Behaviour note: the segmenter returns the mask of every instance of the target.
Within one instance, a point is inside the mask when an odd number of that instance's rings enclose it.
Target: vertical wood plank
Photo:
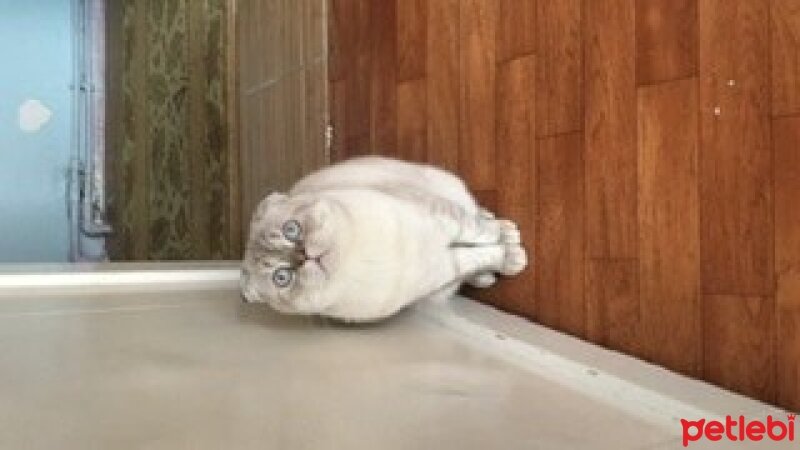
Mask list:
[[[328,40],[325,34],[326,30],[325,25],[327,11],[325,6],[332,0],[300,0],[304,2],[303,41],[303,47],[304,61],[306,65],[320,63],[321,59],[325,58],[325,45]]]
[[[594,342],[638,356],[645,356],[641,332],[639,294],[638,259],[597,259],[587,261],[586,286],[587,316],[587,337]]]
[[[495,41],[497,8],[495,0],[461,0],[461,9],[460,38],[463,46],[461,56],[461,97],[459,170],[469,186],[476,190],[493,189],[495,180],[495,126],[496,100],[495,95],[496,69]]]
[[[327,79],[325,62],[318,62],[307,68],[307,73],[305,90],[306,106],[306,114],[304,118],[306,124],[305,129],[304,156],[302,166],[302,173],[306,174],[323,166],[327,163],[326,144],[326,135],[327,119],[326,108],[328,99],[326,95],[328,91],[326,87]]]
[[[770,402],[775,402],[775,366],[773,341],[774,331],[774,304],[772,298],[728,296],[704,296],[705,354],[704,377],[710,381],[738,392]]]
[[[284,79],[282,88],[283,131],[283,143],[281,147],[273,148],[270,152],[283,152],[285,164],[282,171],[284,180],[280,190],[287,190],[305,174],[303,170],[306,150],[305,143],[307,109],[306,86],[307,70],[302,70],[289,75]]]
[[[277,17],[281,25],[281,29],[280,50],[282,55],[281,59],[285,65],[281,74],[287,74],[296,71],[303,66],[305,59],[304,34],[305,12],[306,1],[302,0],[279,0],[281,9]],[[268,60],[265,64],[269,64]]]
[[[287,126],[288,114],[287,108],[289,104],[287,99],[291,82],[285,78],[274,85],[263,90],[261,95],[262,101],[263,144],[257,149],[258,161],[256,176],[257,196],[260,200],[273,191],[286,191],[290,176],[288,168],[287,159],[293,156],[290,152],[278,150],[286,148],[287,136],[290,132]]]
[[[347,69],[346,83],[347,102],[345,126],[346,126],[345,134],[348,142],[362,142],[370,140],[371,113],[370,106],[372,87],[372,70],[373,66],[370,58],[372,55],[370,34],[373,29],[370,19],[372,2],[349,0],[354,2],[353,20],[344,26],[354,28],[349,33],[353,33],[352,48],[345,51],[353,52],[352,63]],[[348,144],[348,151],[354,154],[370,153],[369,145],[362,144],[351,148]]]
[[[255,2],[257,16],[255,26],[255,40],[252,44],[253,48],[253,56],[259,63],[256,72],[256,84],[281,79],[289,68],[288,61],[289,53],[286,48],[285,42],[287,31],[284,24],[286,11],[284,7],[284,0],[262,0]]]
[[[800,195],[800,117],[795,116],[775,120],[773,126],[775,157],[775,253],[777,280],[777,355],[778,379],[777,400],[782,406],[795,410],[800,410],[800,210],[797,206],[798,195]]]
[[[544,137],[581,130],[583,126],[583,58],[582,0],[538,0],[536,13],[537,53],[539,64],[537,64],[537,137]]]
[[[398,0],[397,5],[397,81],[405,81],[424,77],[426,73],[426,56],[428,0]]]
[[[695,375],[700,374],[701,316],[698,302],[699,240],[698,232],[697,117],[697,98],[696,79],[671,82],[639,89],[638,111],[639,117],[639,217],[640,261],[639,268],[643,334],[648,358],[684,373]]]
[[[704,293],[773,296],[774,284],[773,263],[772,178],[770,134],[769,51],[769,0],[700,0],[700,92],[702,152],[701,157],[701,199],[702,285]]]
[[[585,117],[586,137],[587,237],[588,255],[592,258],[634,258],[638,257],[637,240],[637,208],[636,89],[634,4],[632,0],[586,1],[586,53],[585,72],[586,110]]]
[[[330,89],[330,103],[331,125],[333,129],[333,133],[331,145],[331,161],[341,161],[347,157],[347,145],[346,126],[347,110],[346,82],[342,80],[331,82]]]
[[[530,55],[509,61],[498,66],[497,83],[497,168],[501,175],[497,179],[497,214],[518,224],[522,237],[523,244],[530,255],[534,255],[536,204],[536,182],[535,91],[536,56]],[[535,315],[535,273],[532,265],[519,276],[502,281],[493,291],[491,298],[494,304],[508,311],[529,316]]]
[[[355,37],[354,33],[355,7],[357,0],[324,0],[329,2],[328,25],[329,79],[333,81],[343,80],[348,76],[354,62]]]
[[[429,116],[428,131],[428,161],[449,170],[457,170],[460,150],[459,119],[461,105],[460,90],[457,81],[460,76],[460,0],[428,0],[428,35],[426,52],[428,76],[428,111]]]
[[[536,316],[541,323],[578,336],[584,336],[586,323],[584,293],[584,275],[585,259],[584,239],[584,170],[582,133],[571,133],[537,140],[538,164],[538,210],[536,248],[537,279]]]
[[[498,0],[497,51],[497,61],[506,61],[535,53],[536,49],[536,0]]]
[[[636,0],[636,37],[637,49],[636,62],[638,83],[643,85],[693,76],[697,74],[697,0]]]
[[[425,162],[427,157],[427,82],[423,79],[401,82],[397,88],[398,116],[397,139],[397,156],[407,160]]]
[[[369,111],[370,109],[370,145],[372,152],[387,155],[396,155],[397,119],[396,91],[397,35],[396,0],[384,0],[370,7],[370,15],[369,22],[371,29],[367,38],[370,42],[371,53],[369,57],[371,69]]]
[[[784,115],[800,113],[800,0],[772,0],[771,26],[772,32],[772,109],[773,115]]]

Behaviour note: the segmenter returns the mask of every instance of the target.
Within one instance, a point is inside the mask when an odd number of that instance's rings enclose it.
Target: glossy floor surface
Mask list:
[[[648,382],[662,377],[661,386],[649,386],[647,392],[673,389],[682,406],[693,398],[708,397],[715,404],[755,410],[763,406],[689,381],[631,359],[583,344],[458,298],[461,313],[448,319],[436,315],[449,313],[417,308],[380,325],[348,326],[321,320],[278,316],[264,307],[241,304],[235,290],[194,292],[184,291],[8,296],[0,300],[0,448],[5,449],[461,449],[599,449],[680,448],[680,425],[672,418],[652,420],[636,413],[637,402],[630,402],[623,392],[599,395],[603,385],[588,386],[565,375],[565,382],[537,373],[530,364],[516,364],[512,350],[526,357],[554,360],[550,350],[562,344],[577,350],[584,361],[604,361]],[[497,331],[509,322],[519,332],[516,339]],[[526,338],[549,343],[550,351],[523,343]],[[613,405],[614,397],[630,404]],[[497,338],[500,348],[486,343]]]

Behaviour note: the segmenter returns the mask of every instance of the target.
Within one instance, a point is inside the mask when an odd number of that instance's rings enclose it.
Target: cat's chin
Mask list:
[[[314,315],[323,313],[330,305],[317,305],[316,302],[311,302],[304,298],[300,298],[289,301],[277,301],[279,302],[272,301],[268,302],[269,306],[281,313],[296,315]]]

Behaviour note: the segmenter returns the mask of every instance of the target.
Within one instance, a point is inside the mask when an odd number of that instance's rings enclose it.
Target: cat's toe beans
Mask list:
[[[517,244],[512,245],[507,245],[503,266],[501,273],[506,276],[513,276],[518,274],[524,270],[528,263],[527,255],[525,249],[521,246]]]

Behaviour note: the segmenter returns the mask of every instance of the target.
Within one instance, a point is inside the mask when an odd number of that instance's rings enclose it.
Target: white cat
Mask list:
[[[480,209],[462,181],[450,173],[433,167],[377,157],[362,157],[327,167],[300,180],[288,194],[274,193],[262,201],[253,217],[242,270],[242,292],[247,302],[267,303],[279,311],[294,314],[315,314],[350,321],[371,321],[385,318],[416,301],[451,297],[464,281],[478,287],[488,287],[496,281],[495,272],[509,277],[520,273],[528,263],[518,229],[511,221],[496,219],[488,211]]]

